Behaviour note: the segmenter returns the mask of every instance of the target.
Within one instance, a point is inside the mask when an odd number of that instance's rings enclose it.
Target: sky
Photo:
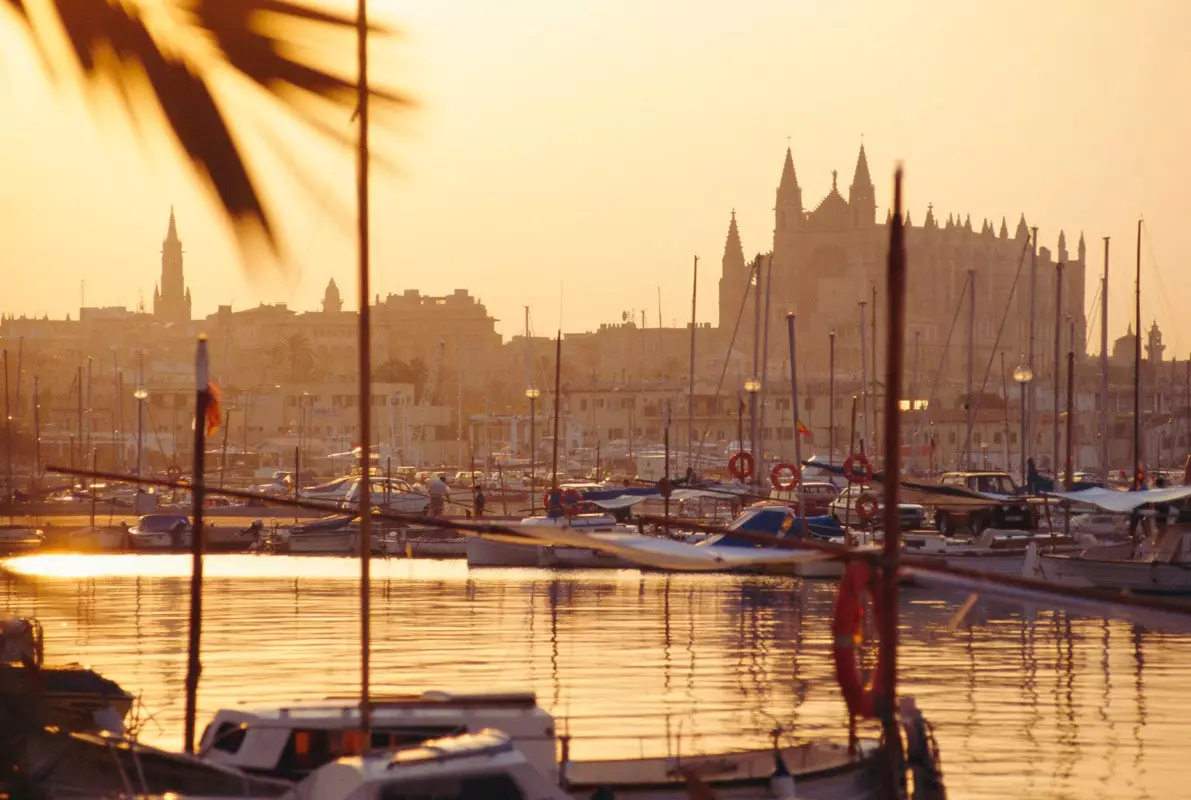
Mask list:
[[[1191,143],[1191,4],[1181,0],[944,3],[928,0],[813,2],[806,0],[605,0],[601,2],[408,0],[371,3],[374,12],[403,29],[398,43],[377,47],[375,75],[417,99],[417,108],[379,137],[390,163],[373,171],[373,291],[439,294],[467,288],[485,304],[506,337],[519,333],[527,304],[537,334],[590,329],[644,309],[669,326],[689,319],[692,258],[700,257],[698,318],[715,322],[720,261],[730,212],[735,209],[747,255],[771,248],[773,200],[786,145],[790,145],[808,208],[829,192],[833,168],[846,187],[863,140],[883,218],[896,162],[906,166],[906,197],[916,224],[932,202],[936,211],[1015,223],[1023,212],[1049,248],[1065,229],[1072,252],[1081,230],[1089,246],[1089,311],[1102,267],[1101,238],[1111,235],[1110,334],[1118,337],[1131,319],[1136,220],[1144,216],[1143,317],[1163,327],[1168,355],[1191,355],[1191,319],[1179,312],[1190,295]],[[151,123],[131,127],[108,96],[87,95],[68,81],[48,82],[11,16],[0,10],[0,312],[77,316],[78,305],[150,305],[170,208],[175,207],[196,316],[271,301],[314,310],[332,277],[351,306],[356,294],[352,154],[335,145],[314,146],[278,115],[260,112],[260,97],[231,84],[222,96],[277,211],[285,253],[283,269],[244,260],[210,198]],[[301,143],[300,177],[274,157],[270,135]]]

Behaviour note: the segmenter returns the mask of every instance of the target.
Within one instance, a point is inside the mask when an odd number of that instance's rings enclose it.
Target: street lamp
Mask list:
[[[1019,392],[1021,400],[1021,427],[1020,440],[1021,482],[1024,487],[1027,482],[1027,472],[1026,461],[1027,457],[1026,440],[1027,423],[1026,418],[1026,387],[1034,379],[1034,373],[1024,358],[1021,364],[1013,371],[1013,378],[1019,386]]]
[[[744,383],[744,391],[749,394],[750,417],[750,450],[753,457],[754,467],[753,482],[758,480],[760,460],[757,451],[757,444],[758,440],[756,406],[758,393],[761,389],[761,381],[755,377],[749,377]]]
[[[531,505],[531,516],[536,512],[535,465],[536,458],[535,429],[535,423],[536,419],[535,408],[536,401],[542,393],[532,382],[525,391],[525,396],[529,399],[530,407],[530,485],[529,489]]]
[[[148,398],[148,393],[143,384],[139,384],[133,394],[138,404],[137,446],[136,467],[136,473],[139,477],[142,473],[143,447],[144,401]]]

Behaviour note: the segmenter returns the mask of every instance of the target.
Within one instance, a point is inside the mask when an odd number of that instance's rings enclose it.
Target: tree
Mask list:
[[[286,365],[288,375],[288,379],[295,382],[309,380],[312,376],[315,364],[313,349],[307,337],[301,333],[294,333],[275,344],[271,351],[271,356],[275,362]]]
[[[350,33],[357,25],[354,17],[285,0],[0,0],[0,23],[13,18],[25,29],[51,75],[80,71],[88,87],[115,86],[124,100],[124,110],[147,130],[161,123],[188,159],[196,177],[214,196],[233,227],[243,252],[262,242],[273,254],[278,252],[272,219],[229,120],[230,115],[214,86],[226,87],[229,73],[236,83],[264,93],[321,138],[335,144],[351,143],[355,136],[338,122],[328,124],[327,111],[341,119],[356,108],[356,80],[327,71],[321,64],[352,63]],[[390,91],[370,90],[379,111],[399,111],[408,105],[407,99]],[[269,137],[277,156],[296,165],[299,161],[279,137]],[[390,31],[372,26],[373,33],[385,35]]]

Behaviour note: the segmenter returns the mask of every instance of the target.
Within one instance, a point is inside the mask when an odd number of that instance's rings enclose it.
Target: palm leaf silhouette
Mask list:
[[[242,249],[263,242],[274,254],[279,250],[274,223],[211,83],[215,75],[228,71],[266,92],[311,130],[344,143],[350,136],[326,124],[318,115],[320,105],[346,115],[356,107],[356,81],[318,65],[333,61],[349,62],[355,18],[284,0],[5,0],[43,55],[64,35],[68,60],[80,70],[87,84],[113,84],[125,100],[125,109],[134,120],[160,111],[168,131],[189,159],[194,170],[232,223]],[[374,89],[370,96],[383,109],[401,111],[410,101],[396,93]],[[371,30],[385,36],[392,32],[374,25]]]

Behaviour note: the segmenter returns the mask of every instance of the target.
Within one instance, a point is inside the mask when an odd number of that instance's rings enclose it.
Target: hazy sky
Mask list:
[[[813,207],[829,189],[832,168],[847,185],[863,135],[884,216],[894,161],[904,161],[913,220],[920,224],[927,208],[1014,223],[1023,211],[1051,249],[1063,228],[1073,252],[1081,229],[1088,238],[1091,279],[1101,271],[1101,236],[1113,236],[1110,332],[1119,336],[1131,314],[1136,218],[1144,214],[1150,239],[1143,251],[1143,315],[1164,327],[1169,355],[1191,351],[1191,321],[1180,311],[1191,296],[1191,190],[1191,105],[1191,3],[1065,0],[983,3],[906,0],[878,2],[602,0],[598,2],[406,0],[371,4],[403,26],[407,36],[378,71],[420,100],[395,152],[399,168],[377,174],[373,208],[375,291],[441,293],[467,287],[485,303],[506,336],[520,330],[523,304],[531,306],[537,332],[587,329],[643,307],[655,325],[659,285],[667,325],[689,317],[691,256],[701,256],[699,317],[714,322],[719,264],[730,210],[735,207],[747,254],[770,247],[774,193],[788,136],[807,205]],[[224,224],[162,143],[136,136],[109,103],[86,101],[71,87],[53,92],[8,18],[0,11],[0,310],[75,316],[83,278],[87,305],[150,303],[170,205],[176,206],[196,316],[229,302],[239,309],[263,301],[314,309],[332,275],[351,304],[356,289],[350,219],[354,177],[349,154],[326,149],[309,155],[299,183],[267,159],[254,97],[232,91],[229,104],[276,186],[291,271],[287,278],[247,278]]]

